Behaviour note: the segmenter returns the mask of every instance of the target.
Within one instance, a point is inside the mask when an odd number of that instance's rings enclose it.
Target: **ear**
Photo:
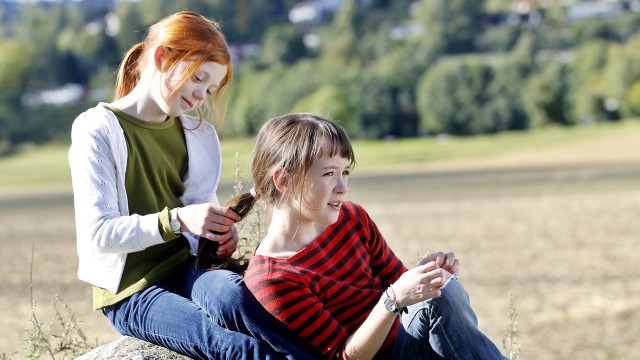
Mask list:
[[[273,181],[276,188],[280,193],[283,193],[288,189],[289,185],[289,181],[285,171],[283,167],[279,167],[273,172],[272,177],[272,181]]]
[[[156,48],[154,52],[154,64],[156,68],[156,70],[162,72],[163,70],[163,62],[167,52],[167,48],[161,45],[157,47]]]

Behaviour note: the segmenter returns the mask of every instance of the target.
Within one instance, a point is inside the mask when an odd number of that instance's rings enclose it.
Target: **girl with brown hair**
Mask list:
[[[348,178],[355,163],[355,157],[349,138],[343,128],[331,120],[313,114],[295,113],[271,119],[264,124],[258,133],[251,161],[251,170],[254,187],[249,196],[242,194],[239,199],[247,199],[249,205],[259,199],[269,206],[272,214],[267,233],[251,258],[245,278],[248,287],[264,307],[327,359],[449,359],[490,360],[505,359],[494,344],[478,329],[476,317],[470,305],[468,296],[457,277],[459,263],[454,254],[439,252],[427,255],[416,268],[408,269],[393,252],[363,207],[347,200]]]

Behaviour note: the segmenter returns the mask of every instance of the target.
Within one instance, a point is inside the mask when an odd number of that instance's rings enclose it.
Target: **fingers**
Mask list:
[[[455,254],[451,252],[445,254],[444,258],[443,263],[441,267],[446,270],[453,275],[457,275],[458,271],[459,263],[458,259],[456,259]]]
[[[438,269],[439,267],[436,263],[435,261],[430,261],[428,262],[423,264],[409,271],[415,271],[419,273],[425,273],[435,269]]]
[[[216,205],[215,205],[213,206],[212,207],[212,212],[220,215],[226,218],[230,219],[234,222],[240,221],[241,217],[235,212],[229,208],[224,207]]]
[[[429,288],[424,288],[420,290],[415,289],[417,290],[416,291],[413,297],[415,301],[412,303],[417,303],[421,301],[427,300],[439,297],[442,295],[441,290],[442,286],[437,287]]]
[[[433,261],[410,270],[401,276],[393,286],[394,291],[398,296],[399,303],[403,306],[408,306],[424,300],[430,299],[441,296],[441,289],[451,275],[445,270],[438,267]]]
[[[228,232],[236,221],[240,221],[240,216],[229,208],[212,204],[206,203],[187,206],[180,209],[180,219],[188,231],[195,234],[213,241],[215,234],[222,234]]]
[[[204,237],[211,241],[218,243],[218,247],[216,253],[217,257],[225,258],[230,257],[236,250],[239,243],[239,237],[237,231],[234,226],[231,226],[228,232],[222,233],[209,233]]]
[[[421,266],[426,264],[429,262],[434,262],[437,266],[442,268],[454,275],[457,275],[459,267],[459,262],[454,253],[452,252],[445,253],[443,252],[435,252],[427,255],[420,261],[419,265]]]
[[[205,217],[205,221],[209,227],[209,231],[216,231],[223,232],[228,231],[230,226],[240,219],[239,215],[233,211],[231,209],[215,205],[211,205]]]
[[[456,260],[454,260],[453,265],[447,270],[453,275],[458,275],[459,262],[456,258]]]
[[[216,254],[220,257],[229,257],[236,251],[239,241],[239,239],[236,228],[232,225],[231,230],[223,234],[216,236],[219,243],[219,246]]]
[[[452,252],[448,252],[450,253],[444,254],[443,262],[440,266],[442,267],[449,268],[453,266],[455,261],[456,261],[455,254]]]
[[[434,253],[429,253],[420,261],[419,265],[422,265],[428,263],[426,262],[434,261],[438,266],[442,266],[443,263],[445,263],[446,257],[448,255],[443,252],[432,252]],[[451,254],[453,253],[448,253]]]

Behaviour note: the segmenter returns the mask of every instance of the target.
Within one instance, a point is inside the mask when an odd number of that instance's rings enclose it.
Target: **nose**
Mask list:
[[[205,89],[201,87],[196,87],[198,88],[194,89],[193,95],[196,99],[201,101],[205,99],[206,95],[206,91]]]
[[[348,188],[348,176],[344,175],[340,175],[342,176],[338,176],[338,178],[335,189],[337,193],[343,194],[347,192]]]

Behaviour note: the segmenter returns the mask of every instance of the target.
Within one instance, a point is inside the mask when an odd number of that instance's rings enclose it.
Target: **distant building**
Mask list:
[[[86,92],[84,86],[77,84],[67,84],[58,88],[25,93],[21,99],[22,105],[31,108],[38,108],[44,105],[52,105],[57,106],[78,103],[84,98]]]
[[[289,12],[288,16],[291,23],[298,25],[313,24],[318,24],[323,23],[332,18],[333,14],[339,9],[342,4],[342,0],[311,0],[309,1],[305,1],[295,5]]]
[[[568,21],[575,21],[598,17],[611,17],[619,15],[626,9],[621,2],[615,1],[593,1],[589,2],[577,3],[566,7],[565,12],[565,16]]]

